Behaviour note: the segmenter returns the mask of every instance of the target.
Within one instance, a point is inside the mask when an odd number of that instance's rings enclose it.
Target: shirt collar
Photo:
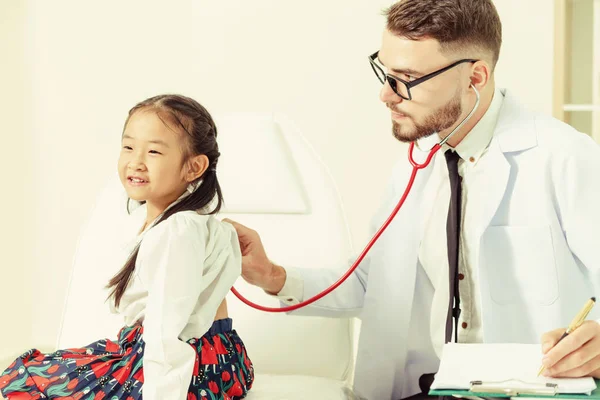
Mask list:
[[[469,161],[474,164],[478,161],[487,149],[493,136],[503,102],[504,96],[500,89],[495,89],[491,104],[486,112],[480,120],[458,145],[454,149],[464,161]],[[446,144],[441,148],[442,152],[453,148]]]

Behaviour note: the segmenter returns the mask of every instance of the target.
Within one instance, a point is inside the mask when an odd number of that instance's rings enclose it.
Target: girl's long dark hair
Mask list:
[[[162,222],[177,212],[192,210],[201,210],[206,214],[214,214],[219,211],[223,203],[222,192],[216,174],[216,165],[220,155],[216,139],[217,135],[217,129],[211,116],[205,108],[193,99],[179,95],[159,95],[140,102],[129,111],[125,127],[133,114],[141,110],[156,112],[159,117],[167,126],[179,128],[186,137],[188,157],[201,154],[206,155],[209,161],[209,166],[201,178],[203,182],[197,190],[169,209],[157,220],[156,225]],[[107,286],[111,291],[108,298],[114,300],[115,307],[119,306],[122,297],[130,282],[134,271],[139,249],[139,243],[125,264],[117,274],[111,278]],[[211,203],[215,203],[209,212]]]

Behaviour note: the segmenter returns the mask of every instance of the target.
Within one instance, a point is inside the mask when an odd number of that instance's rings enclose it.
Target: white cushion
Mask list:
[[[119,330],[123,325],[123,317],[110,313],[108,305],[105,301],[109,293],[105,287],[112,276],[121,268],[122,254],[114,250],[120,248],[125,241],[120,223],[127,217],[126,205],[126,196],[116,173],[108,181],[93,208],[90,216],[83,227],[78,241],[71,274],[57,342],[57,349],[81,347],[102,338],[116,339]]]
[[[288,214],[304,214],[309,212],[305,190],[300,181],[300,173],[291,153],[289,146],[283,136],[280,125],[274,122],[270,114],[235,113],[218,115],[214,117],[217,128],[219,148],[222,154],[218,166],[218,178],[227,199],[223,211],[230,213],[246,213],[265,214],[269,213]]]
[[[249,392],[245,400],[304,400],[308,399],[315,400],[344,400],[353,398],[352,392],[343,381],[317,377],[302,376],[294,375],[271,375],[257,374],[252,388]]]
[[[222,115],[221,120],[243,118],[244,133],[256,138],[244,148],[235,145],[235,141],[221,143],[222,153],[230,156],[229,160],[223,160],[223,167],[227,168],[227,162],[236,162],[237,168],[272,156],[264,151],[271,148],[264,142],[271,140],[271,132],[280,131],[285,146],[282,152],[290,151],[287,159],[289,167],[299,172],[294,184],[299,186],[293,193],[305,193],[308,208],[306,213],[281,212],[274,214],[234,213],[228,210],[224,215],[255,229],[260,235],[269,257],[279,264],[300,267],[333,267],[343,264],[351,252],[349,236],[339,197],[332,179],[327,170],[297,128],[289,121],[280,116],[242,114],[229,117]],[[340,380],[346,379],[351,373],[353,364],[353,325],[352,320],[294,316],[261,312],[248,307],[229,294],[228,301],[230,315],[259,373],[320,376]],[[272,307],[279,307],[277,299],[268,296],[261,290],[246,283],[240,278],[235,286],[241,293],[257,303]],[[252,179],[247,174],[219,176],[224,187],[235,187],[238,181]],[[240,196],[261,198],[266,194],[254,189]],[[223,125],[219,134],[224,137],[236,134],[223,128],[229,125]],[[224,189],[225,202],[232,202],[231,194]],[[255,181],[270,182],[270,177],[258,176]],[[267,135],[259,135],[270,123]]]

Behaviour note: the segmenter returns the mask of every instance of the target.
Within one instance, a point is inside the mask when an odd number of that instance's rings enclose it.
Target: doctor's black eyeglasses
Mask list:
[[[386,74],[380,66],[375,63],[375,59],[377,58],[379,51],[378,51],[369,56],[369,61],[374,72],[381,83],[384,84],[387,80],[391,88],[397,95],[406,100],[413,100],[410,91],[411,88],[432,78],[460,64],[467,62],[473,63],[479,61],[475,59],[461,59],[445,67],[426,75],[412,81],[406,81],[390,74]]]

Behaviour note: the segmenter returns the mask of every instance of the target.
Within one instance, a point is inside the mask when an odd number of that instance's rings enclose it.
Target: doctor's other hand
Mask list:
[[[259,235],[257,232],[235,221],[225,218],[223,221],[231,224],[235,229],[237,233],[240,245],[242,256],[242,277],[250,284],[257,286],[270,293],[276,294],[281,290],[285,283],[286,277],[285,269],[273,263],[269,260]]]
[[[600,378],[600,323],[592,320],[588,320],[575,330],[558,343],[558,341],[567,328],[558,329],[545,333],[541,338],[543,356],[542,363],[545,369],[542,375],[553,377],[585,377],[590,376],[596,378]]]

